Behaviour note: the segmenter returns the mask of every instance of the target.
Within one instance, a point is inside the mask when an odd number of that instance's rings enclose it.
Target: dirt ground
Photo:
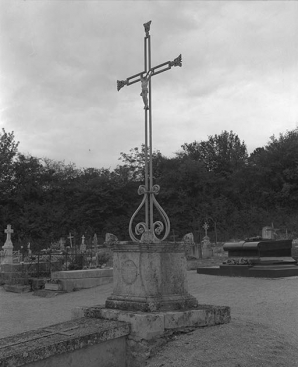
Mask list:
[[[298,367],[298,277],[293,277],[277,279],[226,277],[198,274],[194,271],[188,271],[188,279],[189,293],[196,297],[201,304],[231,306],[231,323],[213,327],[199,328],[190,333],[177,335],[154,356],[148,360],[147,367],[275,367]],[[112,283],[102,286],[65,294],[52,298],[37,297],[29,293],[19,294],[7,292],[0,286],[0,338],[3,337],[69,320],[73,308],[79,306],[91,306],[103,304],[112,291]],[[204,261],[205,265],[214,266],[217,260],[213,259],[208,261]]]
[[[238,278],[211,276],[197,274],[193,270],[189,274],[189,292],[207,304],[226,305],[230,306],[232,319],[231,323],[224,325],[197,329],[190,333],[177,335],[153,357],[148,360],[147,367],[264,367],[293,367],[298,366],[298,277],[277,279]]]

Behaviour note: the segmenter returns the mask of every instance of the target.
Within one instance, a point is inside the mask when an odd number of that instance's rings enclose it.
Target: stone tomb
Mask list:
[[[228,260],[218,267],[202,268],[197,268],[197,273],[201,274],[233,276],[258,277],[265,277],[274,278],[294,276],[298,276],[298,270],[297,261],[292,258],[292,240],[280,240],[256,238],[251,238],[246,241],[225,243],[223,249],[228,252]]]

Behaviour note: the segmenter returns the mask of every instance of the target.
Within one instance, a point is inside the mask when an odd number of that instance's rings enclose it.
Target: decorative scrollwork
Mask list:
[[[145,185],[140,185],[138,189],[138,194],[141,195],[146,194],[147,191]]]
[[[170,63],[171,68],[173,65],[174,67],[177,66],[182,67],[182,55],[180,54],[179,56],[172,61]]]
[[[169,234],[170,230],[170,222],[168,216],[157,201],[155,197],[160,191],[160,185],[154,185],[151,190],[147,190],[144,185],[140,185],[138,189],[138,195],[144,195],[142,201],[130,220],[129,227],[129,234],[131,238],[134,242],[149,243],[157,243],[162,241],[166,239]],[[163,222],[159,220],[151,224],[152,228],[149,228],[149,223],[142,222],[138,223],[135,227],[135,234],[133,232],[132,227],[134,219],[141,209],[145,204],[146,198],[147,200],[149,195],[150,199],[162,218]],[[161,236],[164,231],[163,237],[161,239],[156,236]],[[139,236],[141,235],[141,239],[138,239],[135,235]]]
[[[160,190],[160,186],[156,184],[152,187],[152,194],[153,192],[156,196],[158,194]]]
[[[157,235],[159,235],[163,232],[164,228],[164,224],[160,221],[156,221],[153,225],[154,231]]]
[[[135,232],[137,235],[141,235],[146,231],[148,230],[146,223],[142,222],[141,222],[137,224],[135,228]]]
[[[117,91],[118,91],[122,88],[127,84],[127,80],[117,80]]]

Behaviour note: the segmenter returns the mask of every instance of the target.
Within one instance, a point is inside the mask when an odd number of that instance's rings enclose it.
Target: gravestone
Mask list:
[[[273,240],[275,239],[275,231],[273,227],[266,226],[262,228],[262,239],[266,239]]]
[[[212,257],[213,253],[211,244],[210,239],[208,236],[206,236],[203,238],[202,245],[202,255],[203,259],[207,259]]]
[[[80,247],[80,251],[81,253],[85,253],[86,251],[85,237],[83,234],[82,239],[82,241]]]
[[[65,242],[62,237],[61,237],[59,241],[59,247],[60,251],[65,251]]]
[[[14,231],[11,227],[11,225],[7,225],[7,227],[4,231],[7,235],[6,241],[3,247],[2,246],[4,253],[4,257],[2,263],[3,264],[13,264],[13,245],[11,239],[11,234],[15,232]]]

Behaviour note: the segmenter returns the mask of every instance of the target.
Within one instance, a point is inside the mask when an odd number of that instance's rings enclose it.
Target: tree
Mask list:
[[[15,132],[7,133],[3,127],[2,129],[2,133],[0,133],[0,190],[2,195],[6,193],[9,188],[9,184],[12,178],[13,172],[13,162],[17,154],[19,142],[15,142],[14,133]]]
[[[240,141],[239,137],[231,131],[230,132],[224,131],[219,135],[209,136],[207,141],[203,141],[199,142],[195,141],[192,143],[182,145],[183,151],[178,153],[179,157],[187,156],[195,160],[203,162],[207,170],[219,173],[225,176],[240,168],[244,164],[246,164],[248,156],[247,153],[247,149],[245,143]]]
[[[120,167],[130,173],[129,174],[130,179],[136,181],[144,181],[145,175],[145,157],[146,159],[145,145],[142,143],[141,150],[137,147],[130,149],[129,153],[120,153],[121,157],[119,159],[125,164]],[[159,177],[160,173],[159,165],[161,160],[164,158],[161,153],[157,150],[152,152],[152,162],[154,179],[155,178]],[[146,155],[149,163],[149,149]]]

